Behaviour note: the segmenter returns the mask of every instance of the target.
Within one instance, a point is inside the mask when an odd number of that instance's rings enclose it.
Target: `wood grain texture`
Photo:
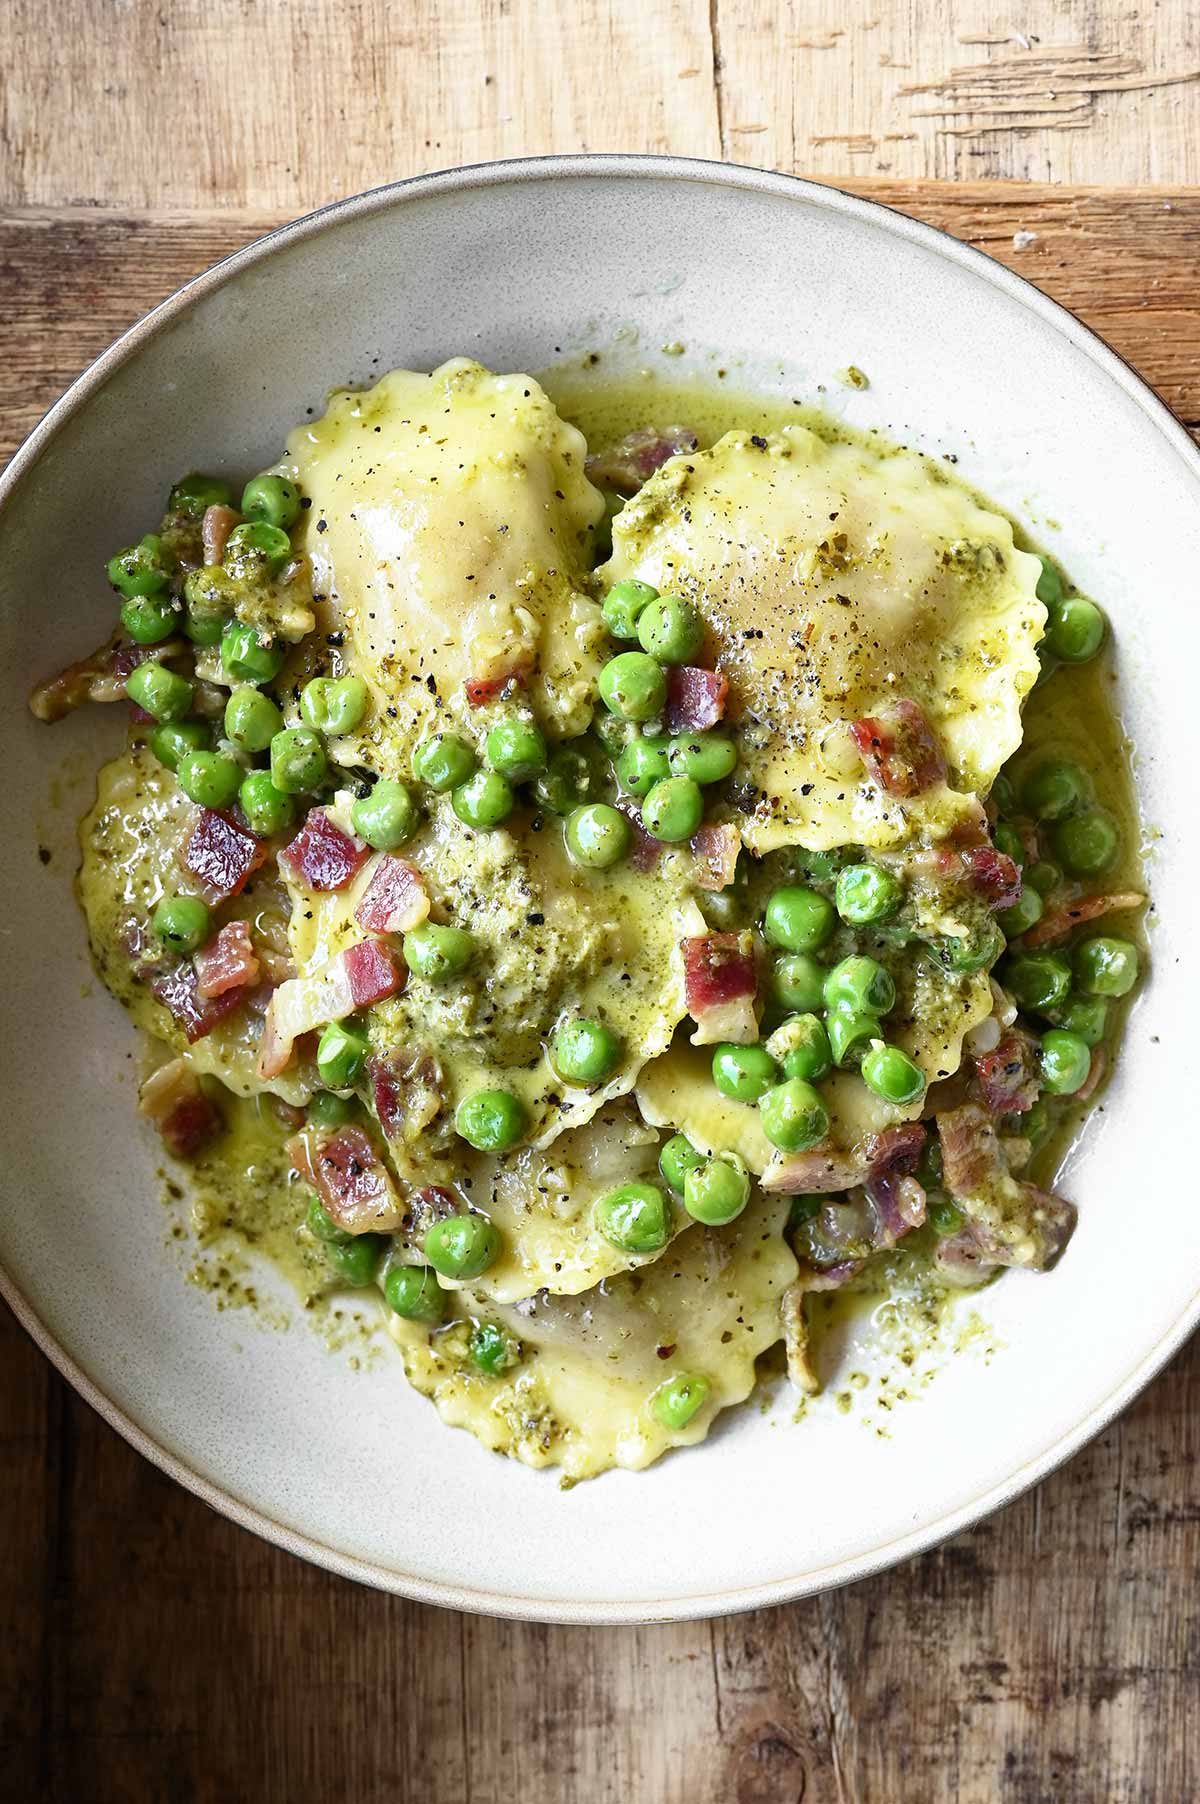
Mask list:
[[[1137,8],[1084,0],[1026,0],[1017,13],[990,0],[646,0],[634,7],[610,0],[418,0],[77,0],[53,10],[42,0],[9,0],[0,16],[0,204],[162,206],[261,204],[294,212],[420,170],[548,150],[636,150],[714,156],[828,177],[999,178],[1116,183],[1200,181],[1200,11],[1183,0],[1158,0]]]
[[[1037,1491],[988,1523],[882,1578],[803,1604],[716,1622],[624,1630],[569,1630],[468,1618],[377,1595],[305,1566],[228,1524],[144,1463],[72,1394],[0,1309],[0,1799],[32,1804],[293,1804],[410,1804],[984,1804],[1185,1804],[1200,1796],[1200,1601],[1194,1580],[1200,1555],[1200,1343],[1193,1343],[1121,1422]],[[984,246],[1075,307],[1140,367],[1190,422],[1200,422],[1200,192],[1131,193],[871,182],[868,191]],[[274,213],[31,211],[0,215],[0,447],[6,453],[70,378],[118,332],[185,277],[274,222]]]

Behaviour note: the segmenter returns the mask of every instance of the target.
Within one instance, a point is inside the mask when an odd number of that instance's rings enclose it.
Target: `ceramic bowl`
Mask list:
[[[54,1363],[130,1442],[221,1511],[297,1553],[377,1586],[458,1607],[575,1623],[666,1618],[762,1606],[872,1572],[964,1527],[1040,1478],[1110,1420],[1185,1339],[1200,1312],[1200,1211],[1179,1167],[1180,1124],[1193,1118],[1198,963],[1184,949],[1197,887],[1191,681],[1200,664],[1200,458],[1182,429],[1135,375],[1072,317],[987,258],[914,221],[827,188],[752,170],[671,160],[577,157],[495,165],[420,178],[345,202],[263,239],[199,278],[142,321],[79,380],[36,430],[5,476],[0,608],[7,778],[2,788],[6,1031],[0,1040],[6,1122],[0,1242],[4,1294]],[[286,1333],[246,1313],[223,1313],[185,1278],[161,1199],[160,1149],[135,1118],[135,1042],[121,1011],[92,978],[72,893],[73,829],[115,725],[93,709],[48,732],[24,708],[30,682],[102,638],[111,609],[102,562],[157,514],[166,475],[219,462],[251,470],[276,457],[286,430],[332,386],[468,352],[501,369],[536,369],[598,349],[606,367],[678,372],[659,348],[679,340],[692,371],[727,369],[727,384],[823,400],[850,422],[958,459],[959,472],[1028,524],[1112,614],[1119,651],[1121,704],[1134,741],[1156,907],[1151,979],[1134,1011],[1116,1081],[1071,1162],[1063,1186],[1081,1207],[1077,1237],[1054,1274],[1008,1276],[976,1300],[977,1333],[911,1400],[883,1413],[843,1380],[798,1426],[787,1394],[724,1417],[708,1443],[638,1475],[615,1473],[573,1489],[488,1454],[407,1389],[389,1345],[358,1371],[298,1321]],[[870,375],[866,390],[836,382],[851,362]]]

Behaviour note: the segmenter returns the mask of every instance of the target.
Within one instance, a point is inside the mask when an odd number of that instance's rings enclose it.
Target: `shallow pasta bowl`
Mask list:
[[[1135,375],[1069,315],[978,252],[880,207],[783,176],[679,160],[574,157],[495,165],[421,178],[351,200],[265,238],[180,290],[100,359],[41,423],[4,477],[0,609],[8,746],[1,841],[7,849],[4,1205],[0,1214],[0,1289],[50,1358],[132,1444],[233,1519],[332,1569],[405,1594],[459,1607],[571,1622],[659,1619],[762,1606],[870,1573],[953,1532],[1017,1495],[1100,1430],[1179,1346],[1200,1317],[1200,1213],[1178,1176],[1178,1127],[1195,1109],[1184,1037],[1200,1011],[1197,972],[1182,939],[1197,878],[1195,837],[1171,829],[1195,817],[1189,761],[1200,631],[1189,597],[1200,560],[1200,458],[1183,431]],[[1050,1276],[1010,1275],[975,1302],[989,1357],[950,1357],[923,1395],[888,1414],[885,1434],[829,1406],[793,1426],[789,1397],[725,1417],[707,1444],[637,1476],[619,1472],[573,1490],[486,1453],[408,1390],[389,1350],[359,1370],[310,1332],[223,1312],[184,1279],[160,1201],[159,1150],[135,1123],[134,1038],[120,1010],[91,979],[71,888],[74,822],[115,729],[92,712],[46,734],[24,710],[30,683],[100,638],[109,603],[100,571],[111,548],[140,532],[174,474],[217,461],[253,470],[275,458],[287,430],[333,386],[466,352],[502,369],[538,369],[597,350],[609,370],[666,369],[660,347],[683,343],[692,372],[747,389],[825,400],[850,422],[958,459],[960,472],[1037,533],[1112,614],[1120,652],[1121,702],[1134,741],[1156,909],[1151,978],[1134,1012],[1116,1079],[1063,1181],[1082,1218],[1069,1254]],[[835,373],[853,363],[869,373],[869,388],[838,386]]]

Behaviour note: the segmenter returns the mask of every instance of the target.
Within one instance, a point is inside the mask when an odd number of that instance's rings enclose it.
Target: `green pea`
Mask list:
[[[1084,1038],[1063,1029],[1050,1028],[1042,1037],[1039,1062],[1043,1087],[1048,1093],[1058,1095],[1071,1095],[1080,1089],[1089,1075],[1091,1064],[1091,1051]]]
[[[945,1198],[941,1198],[936,1201],[931,1201],[927,1208],[927,1219],[938,1238],[947,1238],[958,1233],[964,1225],[965,1218],[963,1214],[952,1202]]]
[[[246,683],[262,683],[271,681],[280,672],[286,656],[286,646],[279,644],[261,644],[255,628],[234,620],[225,627],[221,640],[221,657],[224,668],[230,675]]]
[[[1018,899],[1012,906],[999,912],[996,917],[1006,937],[1011,940],[1025,933],[1040,921],[1043,911],[1042,897],[1030,883],[1026,882]]]
[[[1024,781],[1021,793],[1026,810],[1036,818],[1045,821],[1061,820],[1087,804],[1093,795],[1091,781],[1082,768],[1070,761],[1059,759],[1047,759],[1039,763]]]
[[[241,685],[231,691],[224,712],[225,736],[245,752],[256,753],[265,750],[284,725],[282,713],[270,697],[251,685]]]
[[[676,1134],[667,1140],[660,1151],[659,1160],[659,1170],[670,1189],[682,1197],[687,1173],[703,1163],[703,1156],[683,1134]]]
[[[171,948],[183,953],[193,952],[208,939],[210,928],[210,916],[208,906],[199,898],[182,895],[161,900],[155,909],[152,918],[152,926],[158,937]]]
[[[566,816],[589,799],[597,786],[594,742],[588,742],[590,752],[569,746],[559,748],[550,755],[547,768],[535,777],[532,786],[534,798],[540,806],[557,815]]]
[[[670,1241],[673,1222],[671,1204],[661,1189],[653,1183],[639,1180],[623,1184],[600,1200],[596,1205],[595,1220],[600,1233],[613,1245],[626,1252],[637,1255],[648,1255],[660,1251]]]
[[[671,768],[668,757],[669,740],[666,736],[638,737],[629,740],[616,762],[616,774],[622,790],[643,799],[655,784],[670,776]]]
[[[356,1112],[354,1103],[330,1091],[318,1091],[311,1097],[307,1110],[307,1121],[309,1125],[321,1129],[332,1129],[345,1124],[351,1120]]]
[[[413,755],[413,774],[417,781],[423,783],[438,793],[446,793],[464,784],[476,769],[477,759],[471,746],[454,734],[443,732],[435,734],[418,746]]]
[[[779,1080],[779,1066],[762,1044],[739,1045],[723,1042],[714,1048],[711,1067],[714,1084],[721,1094],[733,1100],[753,1103]]]
[[[167,722],[155,727],[150,735],[149,742],[153,753],[164,766],[174,772],[177,768],[180,758],[195,750],[208,748],[209,732],[207,726],[199,721]]]
[[[655,598],[641,611],[637,625],[637,635],[643,650],[662,664],[685,664],[696,655],[703,641],[704,631],[703,622],[694,606],[680,597],[668,594]]]
[[[661,713],[666,701],[666,680],[659,664],[645,652],[621,653],[604,665],[599,674],[598,684],[601,698],[609,712],[625,720],[641,722]]]
[[[430,1267],[397,1264],[390,1268],[384,1280],[384,1298],[393,1313],[402,1318],[430,1324],[440,1323],[445,1312],[446,1294],[437,1282],[436,1277]]]
[[[479,1276],[496,1262],[501,1249],[501,1236],[492,1222],[482,1215],[464,1214],[449,1217],[434,1223],[425,1235],[423,1249],[428,1263],[442,1276],[453,1279],[470,1280]]]
[[[673,776],[662,780],[653,785],[642,804],[641,817],[644,828],[654,838],[669,843],[677,843],[688,840],[695,834],[703,819],[704,805],[702,793],[697,783],[690,778]]]
[[[311,1197],[306,1216],[306,1223],[311,1233],[322,1242],[344,1246],[351,1242],[353,1236],[338,1226],[315,1194]]]
[[[180,617],[169,595],[132,596],[124,601],[120,610],[121,624],[128,636],[139,644],[157,644],[169,637],[176,629]]]
[[[243,774],[241,765],[233,758],[213,751],[197,750],[187,753],[179,759],[176,771],[177,780],[185,795],[199,806],[216,810],[228,807],[238,795]]]
[[[668,762],[670,771],[678,777],[687,777],[703,787],[723,781],[731,774],[737,763],[737,748],[732,738],[715,732],[678,735],[668,742]]]
[[[139,666],[126,678],[125,693],[129,699],[161,723],[180,721],[189,711],[192,705],[194,691],[192,682],[152,660]]]
[[[572,859],[585,867],[602,869],[612,866],[626,855],[631,837],[631,829],[628,821],[620,811],[607,803],[591,803],[575,810],[568,816],[565,825],[565,841]]]
[[[317,1066],[323,1085],[330,1089],[345,1089],[351,1086],[363,1069],[369,1049],[366,1035],[342,1022],[331,1022],[322,1031],[317,1046]]]
[[[684,1207],[694,1219],[708,1226],[721,1226],[737,1218],[747,1206],[750,1194],[750,1179],[742,1163],[731,1155],[712,1157],[687,1173],[683,1193]]]
[[[791,1199],[785,1232],[791,1234],[815,1218],[829,1203],[830,1199],[819,1195],[797,1195]]]
[[[1004,967],[1002,981],[1022,1009],[1041,1014],[1060,1006],[1068,994],[1071,984],[1071,971],[1069,965],[1055,954],[1035,951],[1021,954],[1010,959]]]
[[[527,1112],[519,1098],[506,1090],[483,1090],[466,1097],[457,1107],[455,1124],[458,1134],[478,1150],[489,1152],[504,1152],[518,1143],[527,1128]]]
[[[1080,664],[1088,661],[1099,652],[1105,636],[1106,624],[1104,615],[1093,601],[1078,596],[1056,602],[1050,607],[1044,642],[1053,656],[1068,664]]]
[[[824,987],[824,1002],[828,1009],[843,1008],[883,1016],[895,1006],[896,996],[895,984],[887,969],[869,956],[856,954],[839,961],[826,975]]]
[[[889,1103],[899,1106],[907,1105],[924,1094],[926,1081],[923,1071],[901,1048],[877,1041],[862,1058],[861,1073],[864,1081],[873,1092]]]
[[[258,838],[271,838],[292,826],[296,811],[292,797],[277,788],[266,771],[251,771],[244,777],[239,792],[239,804],[251,830]]]
[[[880,1036],[880,1024],[876,1017],[868,1013],[839,1007],[829,1011],[826,1017],[826,1027],[834,1062],[840,1068],[844,1068],[864,1056],[873,1040]]]
[[[242,494],[240,512],[251,520],[264,521],[275,528],[287,530],[297,521],[301,511],[300,491],[293,482],[276,474],[258,475],[247,483]]]
[[[1103,1041],[1108,1026],[1109,1002],[1105,997],[1084,995],[1075,993],[1068,996],[1061,1008],[1055,1011],[1053,1024],[1083,1040],[1090,1049]]]
[[[291,545],[287,532],[260,519],[239,524],[229,534],[222,561],[224,569],[232,576],[243,579],[255,577],[260,573],[275,575],[291,557]]]
[[[472,1329],[469,1342],[469,1355],[472,1363],[478,1371],[487,1376],[499,1376],[519,1363],[521,1356],[521,1345],[501,1325],[491,1322],[478,1322]]]
[[[420,813],[406,786],[390,779],[379,779],[367,796],[356,799],[351,809],[351,823],[356,834],[377,850],[394,850],[411,838],[420,827]]]
[[[1127,940],[1113,936],[1098,936],[1083,942],[1075,948],[1074,961],[1075,976],[1079,986],[1086,994],[1114,998],[1122,997],[1132,990],[1138,979],[1139,959],[1137,947]]]
[[[1062,821],[1054,829],[1053,840],[1055,852],[1068,872],[1080,876],[1097,876],[1110,869],[1116,860],[1120,849],[1120,835],[1114,819],[1105,809],[1093,808]]]
[[[456,815],[466,825],[478,831],[490,831],[501,827],[513,812],[515,797],[508,780],[498,772],[479,770],[452,792],[452,806]]]
[[[545,768],[547,761],[547,745],[541,730],[530,720],[517,717],[496,722],[489,730],[486,741],[486,756],[493,769],[511,782],[524,781]]]
[[[553,1065],[565,1082],[583,1085],[600,1083],[610,1076],[620,1062],[622,1049],[619,1037],[603,1024],[585,1019],[577,1019],[564,1024],[555,1035],[552,1051]]]
[[[707,1403],[710,1393],[710,1381],[701,1374],[681,1373],[669,1379],[655,1390],[650,1400],[652,1412],[660,1425],[670,1432],[681,1432]]]
[[[300,698],[300,713],[307,726],[326,735],[336,737],[350,733],[359,726],[366,712],[368,693],[365,681],[358,676],[346,676],[338,679],[316,677],[303,687]]]
[[[1062,883],[1062,873],[1058,866],[1047,860],[1038,860],[1024,874],[1024,881],[1026,886],[1035,890],[1044,900]]]
[[[161,542],[156,535],[146,535],[138,544],[120,551],[107,562],[106,571],[109,583],[126,598],[156,596],[167,588],[170,572],[163,555]]]
[[[826,1026],[814,1012],[790,1016],[771,1036],[766,1048],[779,1064],[786,1078],[798,1077],[815,1084],[828,1075],[834,1063]]]
[[[818,1091],[808,1082],[800,1078],[791,1078],[763,1094],[759,1104],[760,1121],[767,1139],[782,1152],[804,1151],[824,1140],[829,1130],[829,1116]]]
[[[1037,598],[1047,604],[1056,601],[1061,598],[1063,590],[1061,576],[1056,566],[1049,560],[1043,557],[1040,559],[1041,571],[1037,581],[1036,590]]]
[[[232,506],[233,492],[229,484],[222,480],[199,472],[191,472],[174,485],[168,497],[168,511],[183,514],[195,519],[200,519],[210,506]]]
[[[928,1190],[939,1188],[943,1182],[944,1176],[943,1161],[940,1143],[936,1133],[930,1133],[926,1139],[915,1174],[919,1182]]]
[[[1012,812],[1016,805],[1016,794],[1014,784],[1006,772],[1002,771],[997,776],[991,789],[989,798],[998,815],[1004,815]]]
[[[969,973],[991,966],[1004,949],[1005,939],[1002,930],[991,917],[978,924],[973,934],[962,936],[946,936],[932,944],[931,948],[946,968],[955,973]]]
[[[638,636],[638,622],[647,605],[658,598],[658,591],[650,585],[634,579],[623,579],[615,584],[608,592],[602,605],[603,616],[611,636],[623,640],[635,640]]]
[[[764,934],[769,943],[790,952],[814,952],[828,941],[836,927],[836,914],[831,902],[816,890],[800,886],[786,886],[775,891],[768,900],[764,920]]]
[[[997,849],[1012,859],[1023,870],[1027,855],[1024,841],[1019,831],[1012,822],[1000,818],[997,822],[993,832],[993,840]]]
[[[353,1237],[344,1244],[330,1243],[326,1246],[327,1257],[335,1272],[347,1283],[356,1288],[364,1288],[374,1281],[388,1243],[386,1235],[363,1233]]]
[[[274,735],[270,743],[270,764],[271,778],[277,789],[290,794],[299,794],[317,789],[325,780],[328,770],[327,756],[319,736],[307,728],[285,728]]]
[[[208,613],[188,605],[184,609],[181,624],[183,633],[194,644],[203,648],[215,647],[220,644],[227,622],[227,615]]]
[[[416,976],[432,983],[441,983],[462,973],[472,961],[477,950],[475,938],[470,932],[459,928],[426,921],[404,935],[403,953],[407,966]]]
[[[770,982],[770,995],[773,1002],[785,1011],[812,1012],[823,1007],[826,970],[811,954],[797,953],[778,958],[772,968]]]
[[[903,887],[892,874],[875,865],[863,863],[846,866],[837,876],[835,892],[837,911],[844,921],[853,925],[866,925],[885,920],[895,914],[903,900]]]
[[[1029,1141],[1031,1146],[1035,1148],[1046,1140],[1052,1130],[1054,1123],[1048,1102],[1043,1098],[1039,1098],[1028,1111],[1016,1118],[1021,1136]]]

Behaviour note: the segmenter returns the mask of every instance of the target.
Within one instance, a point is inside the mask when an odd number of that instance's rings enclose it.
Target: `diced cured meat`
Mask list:
[[[920,1123],[904,1123],[885,1130],[869,1139],[864,1149],[864,1157],[869,1161],[864,1193],[876,1210],[878,1229],[875,1239],[876,1247],[894,1244],[906,1233],[924,1222],[926,1202],[925,1191],[912,1175],[921,1157],[926,1139],[926,1131]]]
[[[315,1188],[324,1207],[338,1227],[351,1234],[394,1230],[402,1224],[404,1211],[388,1170],[367,1134],[358,1126],[343,1126],[324,1136],[306,1130],[287,1143],[293,1168]]]
[[[240,519],[239,514],[229,507],[222,504],[213,504],[206,509],[202,521],[203,562],[207,566],[219,565],[223,560],[229,535]]]
[[[260,972],[259,961],[254,951],[248,923],[242,919],[225,924],[211,941],[194,955],[198,994],[206,999],[220,996],[229,991],[257,984]]]
[[[183,851],[183,862],[186,868],[201,884],[205,900],[213,906],[240,893],[252,872],[265,861],[266,850],[247,829],[227,814],[204,808],[196,810],[196,818]]]
[[[342,954],[338,954],[317,973],[290,979],[278,985],[271,996],[264,1020],[257,1067],[259,1078],[267,1080],[280,1074],[291,1062],[296,1040],[330,1022],[342,1019],[352,1013],[356,1005],[349,972]]]
[[[738,857],[741,849],[741,838],[738,828],[728,824],[708,824],[701,827],[689,844],[699,863],[696,879],[699,887],[713,892],[723,890],[734,881]]]
[[[627,861],[630,867],[640,874],[647,874],[656,868],[666,848],[665,843],[654,838],[643,827],[638,810],[628,798],[618,798],[616,805],[628,820],[631,834]]]
[[[870,775],[887,793],[905,798],[915,796],[945,780],[947,772],[944,755],[922,710],[912,699],[900,698],[885,714],[865,716],[850,723],[850,730]]]
[[[371,1005],[393,994],[402,987],[403,978],[392,953],[376,940],[364,940],[348,947],[339,955],[346,971],[353,1003],[356,1008]]]
[[[436,1119],[444,1105],[441,1068],[433,1055],[421,1048],[372,1058],[369,1065],[376,1114],[389,1140],[413,1140]]]
[[[407,860],[383,853],[375,861],[368,884],[355,909],[355,919],[361,926],[374,933],[395,933],[411,931],[429,916],[430,901],[421,871]]]
[[[1020,870],[1013,859],[989,844],[964,849],[959,854],[962,867],[973,891],[987,901],[989,908],[998,909],[1010,907],[1018,901],[1022,893],[1022,879]]]
[[[363,841],[344,833],[324,808],[315,808],[310,811],[300,832],[279,854],[280,862],[285,863],[306,887],[313,891],[332,892],[345,888],[370,856],[370,849]]]
[[[148,975],[149,986],[153,994],[183,1028],[190,1044],[211,1032],[218,1023],[243,1004],[244,992],[239,989],[231,989],[219,995],[207,997],[200,995],[196,970],[191,961],[187,960],[152,970]]]
[[[726,932],[688,938],[682,942],[686,1006],[698,1025],[691,1042],[699,1046],[726,1041],[745,1045],[757,1038],[758,1028],[754,1005],[757,989],[757,975],[752,938],[748,933]]]
[[[37,719],[49,724],[56,722],[87,702],[107,703],[125,699],[125,681],[135,668],[148,661],[160,662],[180,654],[185,648],[183,640],[172,638],[155,645],[139,645],[117,634],[89,656],[72,664],[34,688],[29,699],[30,710]]]
[[[1030,1035],[1016,1027],[1003,1034],[993,1051],[974,1055],[974,1067],[980,1095],[986,1109],[993,1116],[1024,1113],[1036,1102],[1040,1087],[1035,1044]]]
[[[704,731],[714,726],[723,718],[728,694],[728,683],[725,677],[704,668],[676,664],[667,669],[667,694],[664,716],[665,726],[670,733]]]
[[[678,425],[659,430],[647,426],[635,430],[619,443],[587,458],[586,471],[589,478],[596,486],[627,496],[633,495],[672,456],[693,452],[698,448],[699,440],[694,430]]]
[[[1029,947],[1051,944],[1068,936],[1074,928],[1110,913],[1140,907],[1146,898],[1139,892],[1114,892],[1078,898],[1046,913],[1037,924],[1024,935],[1024,944]]]
[[[521,663],[505,669],[468,678],[464,684],[464,693],[469,707],[474,708],[486,706],[523,686],[528,673],[527,664]]]
[[[897,1124],[867,1137],[857,1148],[847,1151],[820,1145],[799,1153],[776,1156],[760,1181],[764,1189],[789,1195],[843,1192],[866,1182],[881,1189],[916,1168],[928,1134],[920,1122]]]
[[[1070,1203],[1014,1176],[1008,1167],[995,1124],[981,1104],[970,1102],[937,1116],[945,1186],[962,1210],[972,1235],[984,1256],[993,1263],[1047,1270],[1061,1254],[1075,1225],[1075,1210]]]
[[[218,1110],[201,1088],[196,1075],[183,1058],[172,1060],[154,1072],[141,1087],[138,1107],[158,1128],[166,1148],[175,1158],[193,1159],[222,1129],[223,1123]]]

